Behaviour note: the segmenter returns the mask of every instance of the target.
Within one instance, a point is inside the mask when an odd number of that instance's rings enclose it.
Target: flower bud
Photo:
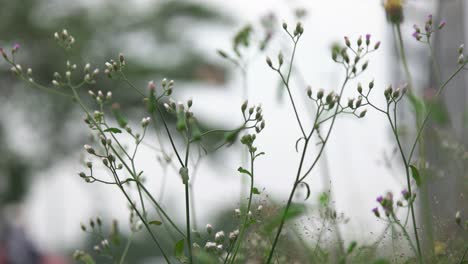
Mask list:
[[[360,97],[356,100],[355,107],[358,108],[361,106],[362,102],[362,97]]]
[[[461,44],[458,49],[459,50],[457,50],[459,54],[463,54],[464,50],[464,44]]]
[[[438,26],[438,28],[439,30],[443,28],[444,26],[445,28],[446,23],[445,19],[444,21],[443,19]]]
[[[244,101],[244,102],[241,106],[241,111],[244,112],[245,112],[245,111],[247,108],[248,104],[248,100]]]
[[[376,207],[372,209],[372,213],[373,212],[375,216],[379,218],[380,217],[380,213],[377,207]]]
[[[308,97],[311,98],[312,98],[312,90],[309,86],[306,91]]]
[[[461,215],[460,211],[457,211],[455,215],[455,221],[459,226],[461,222]]]
[[[323,89],[319,89],[319,91],[317,93],[317,99],[322,99],[324,95],[324,90]]]
[[[280,67],[283,63],[283,54],[280,52],[278,55],[278,60]]]
[[[366,43],[365,41],[367,47],[368,45],[369,47],[371,36],[370,34],[366,34]]]
[[[225,237],[225,235],[224,231],[220,231],[216,233],[215,236],[215,241],[218,242],[218,243],[223,241]]]
[[[365,116],[367,112],[367,110],[363,110],[360,114],[359,117],[361,118],[365,117]]]
[[[348,37],[346,36],[344,37],[345,43],[345,45],[348,47],[352,46],[351,45],[351,43]]]
[[[125,65],[125,58],[123,54],[121,52],[119,55],[119,61],[121,65]]]
[[[95,154],[95,150],[89,145],[85,144],[87,145],[84,145],[85,150],[90,154]]]
[[[207,224],[206,226],[206,230],[208,234],[212,234],[211,233],[213,230],[213,228],[211,224]]]
[[[20,45],[18,44],[14,44],[13,48],[12,49],[12,54],[16,53],[20,48]]]
[[[357,41],[357,45],[359,48],[362,44],[362,36],[359,36],[358,40]]]
[[[229,240],[232,242],[236,240],[239,234],[239,230],[234,230],[236,231],[230,232],[229,236]]]
[[[376,50],[380,47],[381,43],[379,40],[374,46],[374,50]]]
[[[269,67],[272,68],[273,68],[272,62],[270,58],[268,57],[266,57],[266,61]]]
[[[458,58],[458,64],[463,64],[465,60],[464,57],[463,53],[462,55],[461,53],[460,56]]]
[[[288,23],[284,22],[282,24],[283,29],[286,30],[287,30],[287,24]]]
[[[150,121],[150,117],[146,117],[142,119],[141,123],[142,127],[147,127]]]
[[[361,83],[358,83],[357,89],[358,93],[362,94],[362,90],[363,91]]]

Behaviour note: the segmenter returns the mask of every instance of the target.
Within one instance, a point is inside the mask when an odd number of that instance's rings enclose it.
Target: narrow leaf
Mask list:
[[[175,245],[174,252],[174,256],[175,254],[176,258],[179,258],[184,256],[184,249],[185,241],[184,239],[180,239]]]
[[[411,169],[412,173],[412,176],[415,181],[417,186],[419,187],[421,183],[421,180],[419,172],[417,168],[413,165],[409,165]]]
[[[149,224],[152,225],[158,225],[156,226],[162,225],[162,222],[158,220],[152,220],[154,221],[150,221]]]
[[[304,200],[307,200],[310,196],[311,192],[309,184],[305,182],[302,182],[302,183],[306,188],[306,192],[307,190],[306,196]]]
[[[103,131],[106,132],[110,132],[115,134],[122,133],[122,131],[120,129],[113,127],[109,128],[108,128]]]

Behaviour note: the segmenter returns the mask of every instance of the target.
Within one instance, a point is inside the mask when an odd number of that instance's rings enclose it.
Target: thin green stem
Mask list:
[[[411,238],[408,233],[406,229],[397,218],[393,215],[393,218],[395,222],[401,229],[403,233],[410,245],[410,246],[415,254],[419,254],[418,251],[415,246],[411,239]]]
[[[184,180],[185,190],[185,196],[186,218],[186,237],[188,249],[189,257],[189,263],[193,263],[192,245],[191,238],[191,233],[190,206],[190,199],[189,184],[189,180],[188,178]],[[190,138],[187,138],[187,143],[185,159],[184,167],[188,169],[189,154],[190,148]]]
[[[303,166],[310,138],[306,138],[305,141],[299,165],[297,172],[295,181],[293,187],[289,196],[288,201],[284,210],[279,227],[272,245],[272,247],[270,250],[268,258],[266,263],[268,264],[271,263],[276,246],[279,240],[279,235],[280,237],[285,222],[288,211],[292,203],[292,200],[294,196],[296,189],[299,184],[299,178],[301,174],[302,166]]]
[[[401,157],[405,167],[406,179],[407,183],[406,181],[409,196],[412,197],[413,192],[412,191],[411,184],[410,180],[411,178],[409,170],[409,165],[406,158],[400,139],[397,131],[397,127],[395,125],[392,121],[390,114],[387,111],[387,117],[391,125],[393,133],[397,142],[398,148],[400,152]],[[414,208],[414,203],[412,202],[409,204],[410,208],[413,225],[414,233],[417,246],[417,250],[418,258],[419,262],[422,263],[422,256],[421,249],[417,227],[417,225]]]
[[[239,235],[236,241],[235,249],[230,262],[234,263],[237,254],[242,242],[242,239],[247,228],[247,224],[251,207],[253,194],[254,182],[254,153],[250,152],[251,159],[250,160],[251,169],[250,182],[250,186],[248,202],[243,221]]]
[[[120,259],[119,264],[123,264],[126,257],[128,253],[131,243],[133,239],[133,232],[128,239],[125,247]]]

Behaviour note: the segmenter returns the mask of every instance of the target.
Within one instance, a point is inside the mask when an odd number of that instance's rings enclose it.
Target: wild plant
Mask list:
[[[408,65],[400,26],[403,16],[400,1],[388,1],[385,6],[389,20],[397,32],[397,41],[407,83],[394,89],[392,85],[382,91],[375,80],[358,82],[354,98],[344,99],[345,90],[369,68],[369,59],[382,45],[369,34],[354,38],[344,37],[344,42],[333,46],[330,57],[342,70],[342,86],[328,91],[309,87],[301,94],[297,94],[291,81],[295,67],[296,53],[305,30],[301,22],[291,26],[283,22],[282,31],[293,51],[289,53],[281,52],[273,59],[266,56],[266,64],[280,80],[287,96],[300,138],[290,140],[300,154],[297,168],[291,175],[292,184],[286,204],[281,206],[272,201],[257,204],[255,200],[261,194],[255,183],[257,158],[268,158],[255,141],[266,126],[261,105],[252,105],[247,99],[240,107],[241,123],[230,129],[204,129],[193,110],[194,98],[178,103],[171,97],[176,86],[174,81],[165,79],[158,83],[149,80],[147,87],[138,87],[126,76],[127,60],[123,54],[106,62],[99,68],[85,62],[82,66],[66,60],[64,72],[54,72],[50,85],[35,82],[33,71],[16,60],[20,47],[17,43],[10,51],[0,50],[5,61],[10,64],[13,74],[34,88],[59,96],[76,104],[84,114],[84,122],[95,140],[83,146],[87,156],[84,171],[77,173],[85,182],[104,184],[118,189],[126,200],[130,209],[130,228],[132,235],[121,245],[118,223],[113,220],[110,229],[105,229],[101,218],[91,219],[88,225],[82,225],[81,229],[98,240],[93,252],[76,251],[73,258],[85,264],[97,263],[93,255],[100,256],[112,263],[125,263],[133,236],[140,230],[146,231],[155,247],[167,263],[252,263],[252,259],[264,263],[325,262],[378,261],[372,263],[388,263],[371,256],[362,260],[366,246],[354,241],[345,247],[343,240],[338,237],[339,256],[334,257],[325,251],[323,231],[329,221],[335,225],[348,220],[330,207],[330,197],[325,193],[320,196],[320,217],[323,221],[314,245],[303,239],[296,228],[288,226],[293,220],[308,213],[305,201],[298,202],[294,199],[299,188],[306,188],[306,201],[312,194],[308,180],[319,163],[328,143],[332,137],[339,116],[365,117],[368,109],[379,113],[387,119],[404,168],[406,184],[397,199],[391,191],[377,198],[378,206],[372,210],[373,214],[387,225],[383,234],[396,227],[404,236],[414,256],[407,261],[428,262],[423,251],[415,208],[419,189],[426,179],[421,171],[424,165],[423,132],[432,111],[417,94]],[[246,204],[241,203],[233,213],[237,221],[233,230],[217,230],[208,223],[203,234],[195,229],[192,186],[199,159],[207,155],[213,155],[219,148],[232,145],[238,141],[243,145],[248,163],[239,165],[238,172],[248,180]],[[145,178],[147,174],[136,163],[141,145],[151,145],[146,135],[153,128],[157,136],[155,151],[159,153],[159,166],[174,172],[180,177],[180,188],[184,190],[184,227],[169,213],[162,203],[164,187],[158,195],[146,187]],[[142,101],[141,106],[145,113],[138,125],[130,122],[110,91],[90,89],[86,99],[82,90],[96,85],[101,74],[115,81],[126,84]],[[409,152],[404,148],[399,130],[398,109],[406,100],[413,107],[416,123],[416,133]],[[239,46],[249,46],[251,27],[243,27],[234,39],[233,56],[224,51],[217,53],[239,68],[245,79],[249,65],[239,50]],[[438,68],[430,38],[447,24],[443,21],[435,27],[433,17],[429,16],[422,30],[415,25],[414,38],[429,47],[435,72]],[[458,69],[443,82],[441,76],[437,76],[437,97],[460,72],[467,69],[463,45],[458,48]],[[279,250],[286,229],[296,238],[295,243],[305,250],[290,259]],[[66,29],[54,34],[54,38],[59,46],[67,51],[71,50],[76,40]],[[297,97],[307,99],[314,110],[312,116],[299,113]],[[213,148],[205,147],[204,139],[214,134],[224,135],[221,144]],[[371,91],[382,92],[386,103],[383,107],[373,101]],[[164,246],[168,242],[161,240],[160,232],[170,233],[172,250]],[[271,32],[259,43],[262,52],[271,36]],[[456,223],[462,225],[459,211],[456,216]],[[379,238],[372,247],[374,251],[383,238]],[[418,146],[419,162],[413,161]],[[124,143],[130,137],[132,144]],[[463,263],[465,255],[458,262]]]

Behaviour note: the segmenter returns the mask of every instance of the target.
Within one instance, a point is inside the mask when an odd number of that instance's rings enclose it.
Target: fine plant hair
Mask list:
[[[384,86],[376,81],[360,80],[369,67],[369,61],[381,45],[381,41],[375,41],[370,34],[353,38],[344,36],[343,43],[334,45],[331,51],[331,58],[342,71],[342,85],[329,91],[308,87],[304,92],[296,93],[291,81],[296,67],[296,51],[301,48],[301,38],[306,32],[301,22],[291,26],[283,22],[280,38],[286,39],[292,49],[291,53],[281,52],[273,58],[266,56],[266,64],[271,70],[272,76],[278,78],[288,98],[291,113],[301,137],[289,140],[299,154],[298,167],[288,176],[294,183],[284,191],[290,192],[286,204],[275,204],[272,200],[264,204],[257,202],[262,192],[254,185],[257,174],[255,168],[256,160],[269,158],[256,141],[266,126],[263,109],[260,104],[252,104],[246,100],[239,108],[242,121],[231,129],[218,129],[204,130],[192,108],[196,98],[177,103],[171,97],[176,86],[174,80],[149,81],[147,87],[140,87],[127,77],[126,70],[131,64],[122,53],[104,63],[102,67],[92,67],[88,62],[81,65],[66,60],[64,71],[54,73],[50,85],[36,82],[32,70],[16,59],[21,47],[17,44],[8,51],[0,48],[1,55],[10,66],[13,74],[33,88],[62,97],[76,104],[84,114],[84,122],[96,141],[83,146],[88,160],[84,165],[85,169],[77,175],[88,183],[104,184],[118,189],[129,205],[131,234],[121,246],[118,221],[112,221],[108,228],[100,217],[91,219],[88,224],[81,224],[82,231],[99,240],[91,252],[78,250],[74,254],[75,260],[87,264],[96,263],[96,256],[104,257],[111,263],[125,263],[135,235],[145,231],[166,263],[250,263],[250,259],[265,263],[322,263],[335,261],[341,263],[382,263],[375,254],[366,255],[370,248],[375,251],[390,229],[401,233],[411,252],[407,262],[427,263],[421,243],[421,231],[415,210],[419,190],[424,180],[421,170],[424,158],[423,133],[433,109],[426,107],[424,101],[416,93],[406,58],[400,24],[395,22],[398,47],[407,82],[399,87],[377,88]],[[326,253],[324,229],[328,224],[335,225],[345,219],[330,207],[330,197],[325,193],[320,196],[320,216],[321,230],[312,243],[305,241],[300,233],[292,224],[298,217],[307,215],[308,211],[306,204],[293,200],[300,187],[305,187],[307,201],[311,196],[311,188],[307,182],[318,165],[329,141],[333,139],[333,134],[338,117],[348,116],[360,119],[366,116],[367,111],[375,111],[388,121],[405,173],[405,186],[398,198],[392,191],[377,197],[377,206],[371,212],[387,226],[377,240],[367,245],[354,241],[346,246],[339,238],[339,256],[334,258]],[[202,234],[196,230],[192,188],[199,161],[207,155],[214,155],[218,149],[232,145],[239,141],[247,156],[247,163],[238,167],[239,174],[248,180],[246,202],[234,211],[236,226],[226,234],[224,230],[217,230],[209,223]],[[149,145],[163,157],[157,161],[164,170],[177,173],[180,178],[180,187],[184,192],[184,226],[167,212],[162,202],[164,187],[156,194],[146,186],[144,173],[137,163],[141,145]],[[98,75],[103,75],[117,82],[123,83],[141,98],[145,115],[136,127],[130,122],[113,96],[113,91],[89,90],[87,99],[81,91],[86,87],[98,85]],[[398,109],[407,101],[415,112],[416,132],[409,152],[404,148],[399,130]],[[244,26],[234,38],[233,55],[219,49],[218,54],[238,67],[245,79],[248,68],[239,51],[239,46],[248,46],[252,29]],[[434,70],[439,73],[430,38],[445,26],[444,20],[435,27],[432,16],[428,16],[423,30],[415,26],[414,38],[429,47]],[[435,97],[440,96],[449,83],[466,68],[463,45],[458,48],[458,69],[448,77],[437,75],[438,88]],[[65,29],[54,34],[55,42],[66,51],[72,50],[76,39]],[[292,236],[304,252],[297,254],[296,259],[289,259],[280,248],[288,248],[280,242]],[[222,143],[209,149],[204,143],[205,138],[217,134],[223,136]],[[303,99],[314,108],[312,116],[299,112],[298,97]],[[354,98],[344,99],[343,96],[351,80],[358,80]],[[386,104],[380,105],[372,99],[372,92],[383,94]],[[156,146],[147,141],[147,135],[152,128],[157,136]],[[456,214],[455,221],[465,233],[467,228],[462,226],[460,213]],[[461,249],[462,253],[456,261],[463,264],[467,249]],[[110,180],[102,176],[102,168],[110,174]],[[260,43],[261,51],[265,52],[266,38]],[[170,240],[172,249],[166,248],[164,239]],[[133,139],[131,144],[124,143],[125,138]],[[162,237],[159,232],[169,234],[170,238]],[[413,161],[418,153],[419,162]]]

